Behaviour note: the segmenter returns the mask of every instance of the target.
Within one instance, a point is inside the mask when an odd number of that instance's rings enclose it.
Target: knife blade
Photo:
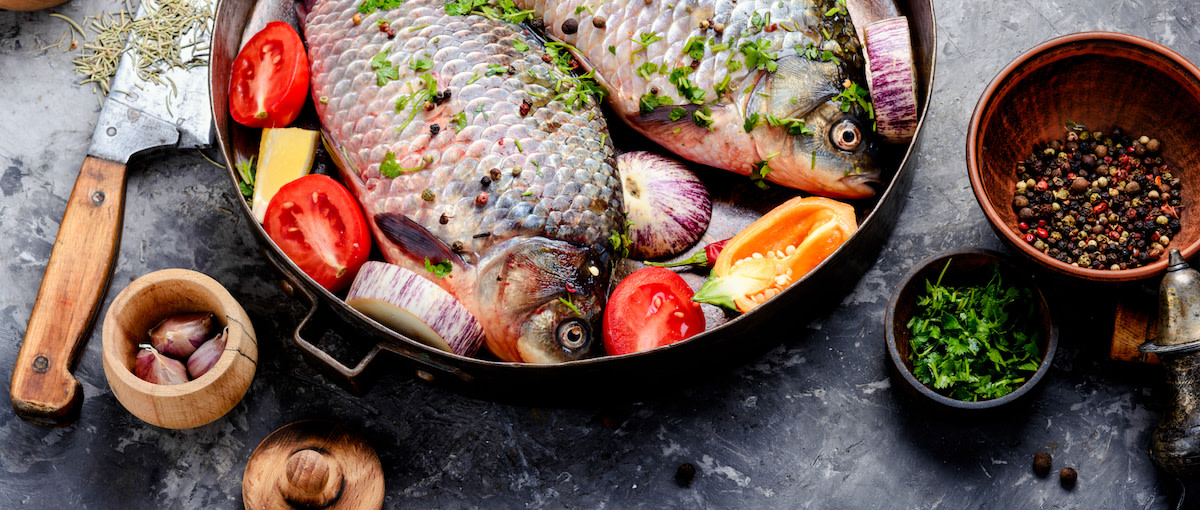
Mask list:
[[[86,157],[70,195],[15,364],[10,387],[14,412],[26,421],[46,425],[68,425],[78,417],[83,398],[82,387],[72,372],[90,333],[114,269],[121,237],[125,197],[126,165],[133,154],[156,147],[200,148],[211,144],[214,131],[207,87],[207,47],[211,38],[213,2],[193,4],[208,10],[209,18],[202,23],[193,24],[180,38],[180,61],[190,65],[154,69],[149,73],[136,56],[137,34],[131,34],[111,82],[109,94],[101,110]],[[157,7],[140,4],[135,19],[141,18]]]

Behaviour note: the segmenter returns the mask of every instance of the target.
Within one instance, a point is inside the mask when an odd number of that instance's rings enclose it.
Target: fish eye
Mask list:
[[[557,341],[563,348],[574,351],[582,348],[589,344],[590,340],[590,333],[587,323],[582,320],[573,318],[565,320],[559,323],[556,330]]]
[[[852,151],[858,148],[863,139],[861,131],[858,126],[853,120],[845,119],[832,126],[829,135],[831,143],[839,149],[845,151]]]

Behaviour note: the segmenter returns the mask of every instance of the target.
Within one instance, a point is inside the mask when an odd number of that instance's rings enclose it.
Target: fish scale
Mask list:
[[[570,105],[557,96],[570,90],[566,74],[543,60],[544,48],[527,29],[475,15],[448,15],[440,0],[408,0],[400,8],[361,15],[361,24],[353,22],[359,0],[319,0],[312,5],[303,26],[312,65],[312,93],[325,137],[347,184],[360,201],[385,260],[428,276],[424,260],[451,260],[455,267],[448,278],[430,278],[453,294],[484,324],[489,350],[508,361],[559,361],[584,355],[583,349],[559,349],[527,330],[534,327],[553,329],[578,312],[597,333],[606,289],[612,235],[623,222],[620,185],[604,118],[594,103]],[[371,61],[386,51],[387,65],[397,67],[399,78],[381,84]],[[425,103],[425,77],[435,79],[437,92],[450,92],[449,100]],[[519,281],[507,281],[505,271],[523,270],[532,263],[538,272]],[[402,172],[393,178],[380,172],[385,159],[393,157]],[[394,38],[378,28],[381,20],[388,22]],[[528,251],[536,244],[554,257]],[[408,242],[397,238],[394,228],[402,228]],[[522,115],[522,103],[533,105]],[[417,64],[427,58],[428,70]]]
[[[607,100],[619,117],[647,137],[688,160],[748,175],[767,161],[771,168],[765,179],[826,196],[858,198],[875,194],[871,185],[880,181],[873,155],[873,120],[866,111],[842,112],[836,98],[848,78],[864,83],[861,73],[862,57],[847,14],[824,14],[839,5],[831,0],[720,0],[713,2],[694,0],[517,0],[518,8],[531,10],[542,19],[548,36],[576,47],[579,58],[611,92]],[[748,67],[740,46],[744,43],[766,41],[780,68],[774,72]],[[684,68],[692,85],[704,91],[703,104],[692,104],[669,75],[676,68]],[[780,119],[802,119],[815,134],[790,135],[781,127],[764,125],[768,115]],[[642,98],[649,94],[670,97],[670,104],[650,113],[642,110]],[[693,121],[692,110],[709,107],[713,121],[708,127]],[[693,40],[704,41],[702,58],[694,60],[685,51]],[[761,124],[747,133],[746,119],[757,112]],[[855,137],[853,145],[838,145],[836,138],[849,132]],[[680,106],[688,111],[680,118],[670,119],[667,114]],[[814,59],[803,54],[809,45],[823,54]],[[839,58],[835,63],[822,57],[825,49]],[[562,28],[570,21],[577,27],[570,34]],[[645,63],[658,69],[647,73]]]

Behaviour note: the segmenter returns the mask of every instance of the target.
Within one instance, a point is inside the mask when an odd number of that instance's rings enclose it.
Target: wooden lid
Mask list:
[[[379,458],[371,446],[362,438],[341,424],[320,420],[306,420],[290,424],[271,433],[256,449],[248,461],[243,478],[242,487],[244,505],[249,510],[285,510],[297,508],[322,509],[381,509],[384,497],[384,478]]]

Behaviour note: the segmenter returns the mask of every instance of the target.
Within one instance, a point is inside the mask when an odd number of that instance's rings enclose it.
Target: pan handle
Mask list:
[[[317,318],[321,311],[326,307],[314,292],[300,282],[300,278],[268,250],[263,249],[264,256],[281,272],[292,289],[298,289],[309,306],[309,311],[294,330],[292,338],[296,346],[300,348],[307,361],[319,369],[328,377],[354,394],[361,395],[367,391],[377,377],[373,367],[377,366],[376,359],[383,351],[389,351],[418,365],[415,374],[419,379],[432,382],[438,377],[434,374],[447,375],[461,383],[470,383],[475,378],[458,368],[436,360],[424,353],[385,341],[372,339],[374,343],[367,353],[351,368],[305,338],[303,331],[310,327],[320,327],[327,332],[336,329],[326,326],[327,321]],[[358,330],[363,337],[372,337],[371,333],[361,326],[352,324],[339,314],[331,310],[328,314],[345,330]],[[320,339],[325,333],[318,333],[315,337]]]

